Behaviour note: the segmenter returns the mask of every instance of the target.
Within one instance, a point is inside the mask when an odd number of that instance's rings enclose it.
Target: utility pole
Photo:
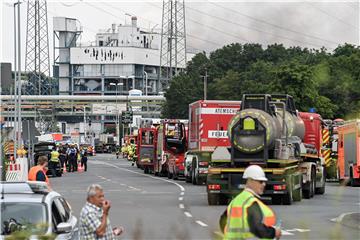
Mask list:
[[[207,77],[208,79],[207,68],[205,71],[205,75],[201,77],[205,78],[204,79],[204,100],[207,100]]]
[[[83,108],[84,114],[83,119],[84,117],[84,143],[87,143],[87,139],[86,128],[86,107],[84,104]]]
[[[174,75],[173,73],[175,72],[175,77],[179,72],[179,68],[185,68],[186,64],[186,41],[185,18],[185,5],[184,0],[163,0],[162,23],[161,39],[160,56],[160,66],[158,76],[158,91],[166,90],[168,86]]]

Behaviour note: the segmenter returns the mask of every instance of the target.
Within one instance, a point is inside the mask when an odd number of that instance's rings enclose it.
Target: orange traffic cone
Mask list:
[[[63,173],[66,173],[67,171],[67,167],[65,163],[64,162],[63,169]]]
[[[77,168],[78,172],[83,172],[84,170],[84,169],[80,162],[78,162],[78,167]]]

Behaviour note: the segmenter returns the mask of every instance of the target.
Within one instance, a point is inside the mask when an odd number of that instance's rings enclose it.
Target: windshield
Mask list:
[[[25,229],[37,234],[41,234],[45,233],[47,228],[44,224],[48,223],[46,222],[46,208],[44,204],[38,203],[1,203],[1,235],[8,235],[15,231]]]

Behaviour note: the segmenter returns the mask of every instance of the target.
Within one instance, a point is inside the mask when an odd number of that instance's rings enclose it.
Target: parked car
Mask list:
[[[48,157],[48,160],[50,160],[51,156],[51,152],[54,147],[56,147],[56,144],[53,142],[41,142],[34,144],[34,165],[37,165],[37,163],[39,156],[44,155]],[[62,176],[62,172],[63,170],[61,165],[59,160],[59,162],[56,166],[56,176],[58,176],[58,177]],[[51,175],[51,170],[47,171],[47,175]],[[55,177],[54,175],[53,177]]]
[[[1,226],[0,239],[3,239],[17,231],[24,231],[32,235],[30,239],[39,239],[36,237],[44,235],[46,236],[55,235],[57,239],[79,239],[78,220],[74,215],[69,204],[64,197],[54,191],[49,192],[46,183],[42,182],[0,182],[1,196],[0,200],[1,210]]]

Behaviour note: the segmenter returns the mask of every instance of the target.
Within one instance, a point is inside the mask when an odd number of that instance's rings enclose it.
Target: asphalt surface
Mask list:
[[[115,155],[105,154],[99,154],[88,159],[88,172],[65,173],[62,178],[50,178],[53,189],[61,194],[69,201],[77,218],[86,200],[86,187],[92,183],[99,183],[104,189],[106,198],[111,201],[110,217],[112,226],[121,226],[125,227],[125,232],[119,239],[213,239],[221,237],[218,221],[221,214],[227,206],[207,206],[206,186],[197,186],[181,181],[174,181],[145,174],[125,159],[116,159]],[[282,223],[283,235],[282,239],[360,239],[359,217],[360,209],[360,188],[344,187],[340,186],[336,183],[327,183],[325,195],[317,195],[312,199],[305,199],[290,206],[276,205],[271,206]]]

